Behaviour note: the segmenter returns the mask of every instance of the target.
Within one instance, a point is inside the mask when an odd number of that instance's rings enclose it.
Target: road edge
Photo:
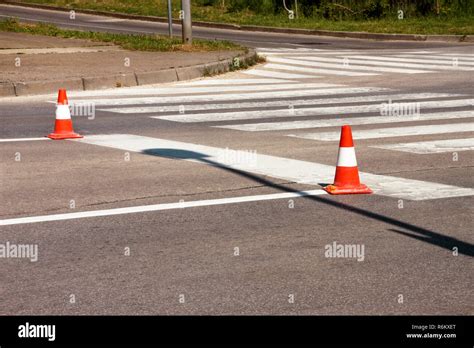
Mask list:
[[[106,76],[89,76],[60,80],[17,82],[8,81],[4,82],[0,82],[0,97],[9,97],[46,94],[54,92],[58,89],[63,88],[73,91],[97,90],[110,88],[139,86],[152,84],[184,81],[193,79],[221,74],[230,71],[235,64],[235,60],[239,58],[239,65],[246,66],[251,65],[257,52],[253,49],[249,48],[244,52],[234,57],[202,64],[145,72],[138,72],[118,74]]]
[[[353,32],[290,28],[282,28],[248,25],[241,25],[211,22],[197,21],[193,21],[193,25],[204,27],[235,30],[279,33],[290,34],[297,34],[346,38],[391,41],[414,41],[437,42],[474,42],[474,35],[433,35],[411,34],[372,33],[364,32]],[[9,5],[59,11],[64,11],[68,12],[72,10],[79,13],[112,17],[116,18],[156,22],[168,22],[167,18],[163,17],[127,14],[96,10],[80,9],[76,9],[49,5],[29,3],[20,3],[8,0],[3,0],[2,3]],[[181,20],[173,20],[173,23],[181,23]]]

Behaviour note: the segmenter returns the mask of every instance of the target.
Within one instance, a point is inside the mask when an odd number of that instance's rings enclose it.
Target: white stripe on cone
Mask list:
[[[61,120],[71,119],[71,117],[69,107],[68,105],[64,105],[60,104],[61,105],[57,105],[56,110],[56,119],[63,119]]]
[[[357,167],[357,163],[356,158],[355,151],[354,147],[341,147],[340,146],[338,155],[337,166],[342,167]]]

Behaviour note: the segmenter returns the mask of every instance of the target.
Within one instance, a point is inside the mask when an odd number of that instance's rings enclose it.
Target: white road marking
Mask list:
[[[305,56],[331,56],[331,55],[335,56],[339,56],[345,54],[364,54],[367,52],[359,52],[353,51],[355,52],[347,52],[339,54],[331,52],[319,52],[315,53],[309,52],[288,52],[284,53],[278,52],[258,52],[259,55],[267,58],[270,57],[287,57],[300,56],[298,55]]]
[[[474,61],[474,55],[469,54],[457,53],[442,53],[444,54],[440,54],[440,56],[445,56],[458,57],[458,58],[467,60]]]
[[[271,85],[228,86],[192,87],[186,87],[181,85],[177,85],[172,87],[141,88],[137,87],[132,88],[101,91],[77,91],[69,93],[72,96],[79,97],[77,98],[90,96],[90,97],[106,95],[115,96],[120,96],[153,95],[157,96],[162,95],[190,94],[209,93],[213,93],[217,94],[227,92],[253,92],[279,90],[295,90],[319,88],[335,87],[339,85],[324,83],[310,83],[306,84],[292,83],[284,83],[286,84]]]
[[[357,61],[354,59],[348,59],[348,65],[344,67],[344,59],[338,58],[303,57],[295,57],[295,59],[277,58],[269,58],[268,61],[273,62],[293,65],[313,67],[332,68],[344,71],[364,71],[379,72],[402,73],[414,74],[421,73],[428,73],[431,71],[423,70],[416,70],[404,68],[392,68],[377,66],[376,67],[359,65],[354,65]],[[382,64],[374,64],[370,62],[366,65],[384,65]],[[332,63],[325,63],[322,61],[328,61]]]
[[[16,138],[4,139],[0,139],[0,142],[13,142],[30,141],[49,140],[51,140],[50,139],[46,137],[42,137],[40,138]]]
[[[462,61],[467,62],[471,64],[474,62],[474,60],[473,58],[460,55],[454,55],[450,56],[444,55],[430,55],[430,58],[438,60],[440,60],[448,62],[452,62],[454,58],[455,59],[458,59],[458,61]],[[411,55],[397,55],[397,57],[399,56],[403,57],[407,57],[409,58],[413,56]]]
[[[325,190],[317,190],[305,191],[290,193],[281,193],[261,195],[247,196],[205,200],[171,203],[167,203],[120,208],[116,208],[103,210],[87,211],[71,213],[58,214],[26,217],[16,218],[0,220],[0,226],[45,222],[78,219],[82,218],[99,217],[137,213],[189,208],[241,203],[250,202],[254,202],[294,198],[326,194]]]
[[[241,85],[262,84],[286,83],[292,82],[296,81],[291,81],[280,79],[276,79],[264,78],[260,79],[246,78],[240,79],[208,79],[193,81],[186,81],[181,84],[187,86],[203,86],[226,85]]]
[[[333,95],[346,94],[372,93],[389,91],[389,89],[376,87],[329,87],[327,88],[319,88],[300,90],[285,90],[281,91],[277,90],[268,92],[238,93],[228,94],[199,95],[181,96],[147,97],[123,98],[97,99],[74,99],[74,103],[83,103],[94,102],[96,106],[108,106],[129,105],[142,104],[140,105],[158,104],[204,102],[210,103],[219,101],[246,100],[258,100],[272,98],[310,97]],[[50,102],[55,103],[55,101]]]
[[[382,145],[375,145],[369,147],[376,148],[385,149],[405,152],[419,154],[448,153],[450,152],[465,151],[470,151],[474,150],[474,138],[467,138],[465,139],[455,139],[441,140],[420,142],[406,143],[402,143]]]
[[[266,56],[287,57],[291,57],[297,55],[312,55],[312,56],[316,54],[319,55],[321,54],[326,55],[333,55],[338,53],[330,52],[316,52],[306,51],[282,52],[259,51],[258,51],[257,53],[261,56]],[[349,51],[347,54],[357,54],[362,53],[362,52]]]
[[[429,59],[427,58],[416,57],[416,59],[414,55],[396,55],[395,58],[391,58],[395,61],[402,62],[410,62],[422,64],[426,63],[430,64],[431,63],[439,64],[452,65],[456,58],[452,57],[447,57],[440,59],[436,58],[432,59],[431,56]],[[460,65],[470,66],[474,66],[474,62],[468,62],[458,58],[457,63]]]
[[[257,50],[258,54],[266,56],[282,56],[305,55],[309,54],[316,55],[333,55],[356,54],[363,54],[367,52],[363,51],[348,50],[336,51],[300,51],[296,50],[286,51],[275,51],[261,50]]]
[[[322,76],[296,74],[279,72],[275,71],[266,70],[258,69],[251,69],[253,70],[248,70],[241,72],[248,75],[257,76],[259,76],[273,78],[293,79],[310,78],[319,78]]]
[[[430,125],[387,128],[364,130],[358,130],[353,132],[353,139],[376,139],[393,137],[416,136],[422,135],[443,134],[453,133],[474,132],[474,123],[458,123],[454,124]],[[340,131],[335,132],[309,133],[294,135],[288,135],[288,136],[306,139],[325,141],[338,141],[340,138]]]
[[[310,74],[322,74],[329,75],[352,76],[374,76],[380,74],[370,73],[364,73],[344,70],[344,69],[339,70],[329,69],[325,69],[306,67],[291,65],[268,63],[263,66],[268,69],[272,69],[288,71],[293,71],[304,72]]]
[[[345,97],[321,99],[295,99],[289,100],[285,99],[258,101],[244,101],[236,103],[210,104],[196,104],[183,106],[186,114],[189,111],[204,111],[224,109],[258,108],[267,107],[271,107],[282,106],[287,107],[291,105],[295,107],[299,107],[303,105],[337,104],[342,103],[368,102],[385,101],[391,99],[393,103],[397,100],[402,100],[405,102],[408,100],[417,100],[450,97],[460,97],[460,95],[453,94],[431,93],[414,93],[412,94],[376,95],[353,97]],[[135,113],[180,112],[180,105],[164,105],[162,106],[123,107],[119,108],[100,109],[100,110],[118,113]]]
[[[323,106],[310,108],[290,109],[288,108],[273,110],[241,111],[233,111],[227,112],[223,111],[214,113],[200,113],[180,115],[162,116],[152,116],[150,117],[171,121],[188,123],[193,122],[212,122],[238,120],[245,120],[269,118],[296,117],[337,114],[373,113],[380,113],[384,107],[383,104],[372,104],[370,105],[342,106],[327,107]],[[474,99],[458,99],[460,100],[432,101],[416,102],[420,109],[429,108],[439,108],[462,107],[470,106],[474,103]]]
[[[382,116],[360,117],[324,119],[301,121],[276,122],[256,123],[221,126],[212,126],[214,127],[234,130],[255,132],[258,131],[274,131],[300,129],[330,127],[341,126],[345,124],[356,125],[395,123],[451,119],[474,118],[474,111],[452,111],[450,112],[445,112],[422,114],[415,116]]]
[[[401,53],[408,54],[412,54],[416,55],[425,54],[423,55],[427,54],[431,54],[430,55],[438,53],[435,51],[431,51],[421,50],[419,51],[411,51],[403,52]],[[384,53],[382,52],[382,54],[386,54]]]
[[[474,67],[462,67],[460,63],[458,66],[448,65],[439,65],[429,64],[428,62],[424,63],[417,64],[404,62],[399,62],[397,58],[378,57],[364,56],[348,56],[348,62],[350,67],[354,64],[359,64],[379,66],[383,65],[386,66],[404,67],[411,68],[421,68],[437,70],[464,70],[469,71],[474,70]],[[425,72],[430,72],[429,70]]]
[[[184,160],[215,166],[229,167],[233,169],[272,177],[303,184],[314,185],[333,182],[335,170],[334,166],[260,154],[256,155],[255,161],[246,161],[227,163],[222,155],[223,149],[220,148],[140,136],[114,134],[116,135],[104,135],[90,136],[74,141],[113,148],[127,151],[151,153],[159,156],[177,158]],[[412,200],[421,200],[442,198],[474,195],[474,189],[389,176],[364,173],[360,173],[361,178],[376,194]]]

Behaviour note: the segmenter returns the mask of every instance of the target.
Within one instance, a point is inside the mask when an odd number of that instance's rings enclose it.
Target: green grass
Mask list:
[[[290,20],[284,15],[268,15],[256,14],[249,10],[245,10],[237,12],[228,12],[226,8],[218,6],[203,6],[193,3],[193,19],[202,21],[231,23],[245,25],[253,25],[296,28],[315,29],[341,31],[356,31],[386,33],[431,34],[454,34],[465,35],[474,34],[474,17],[445,17],[407,18],[399,21],[396,17],[376,20],[333,20],[309,18],[302,18]],[[166,17],[167,13],[166,0],[19,0],[25,2],[60,6],[75,9],[89,9],[123,13]],[[178,18],[181,0],[173,0],[173,18]]]
[[[158,51],[162,52],[177,51],[195,52],[206,51],[229,50],[246,50],[241,46],[227,41],[193,40],[193,45],[183,45],[180,39],[156,35],[134,35],[78,31],[61,29],[53,25],[47,24],[24,24],[11,19],[0,21],[0,31],[26,33],[36,35],[42,35],[66,38],[73,38],[90,40],[100,42],[112,43],[128,50],[147,51]]]

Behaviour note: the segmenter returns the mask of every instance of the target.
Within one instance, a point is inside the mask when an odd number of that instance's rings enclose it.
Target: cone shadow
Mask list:
[[[406,222],[384,215],[336,201],[332,200],[330,195],[327,196],[303,196],[302,198],[323,204],[374,220],[382,222],[400,228],[404,229],[411,232],[401,231],[397,229],[388,229],[389,231],[422,241],[448,250],[452,251],[453,247],[457,247],[459,254],[474,257],[474,245]],[[233,168],[211,160],[209,155],[192,151],[172,149],[148,149],[141,152],[144,154],[155,156],[177,159],[195,160],[211,166],[216,167],[231,173],[251,180],[264,186],[274,188],[284,192],[295,193],[299,193],[299,191],[281,184],[275,183],[261,176]],[[326,184],[319,184],[322,186]]]

